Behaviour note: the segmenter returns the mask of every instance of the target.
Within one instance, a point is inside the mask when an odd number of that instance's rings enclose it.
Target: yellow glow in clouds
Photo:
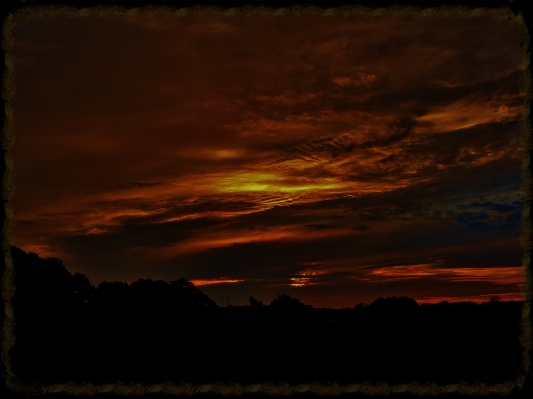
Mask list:
[[[284,178],[274,174],[268,173],[258,173],[253,172],[249,173],[239,173],[232,176],[222,178],[215,185],[220,191],[227,192],[265,191],[272,192],[293,192],[311,190],[319,190],[338,189],[343,188],[344,184],[330,181],[333,179],[328,179],[322,183],[314,184],[310,184],[306,182],[297,183],[293,182],[289,182]]]

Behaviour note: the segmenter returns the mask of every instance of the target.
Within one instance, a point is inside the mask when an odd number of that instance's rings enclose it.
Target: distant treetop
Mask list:
[[[300,309],[308,306],[303,303],[297,298],[293,298],[289,295],[285,294],[280,294],[271,302],[269,306],[273,308],[280,309]]]

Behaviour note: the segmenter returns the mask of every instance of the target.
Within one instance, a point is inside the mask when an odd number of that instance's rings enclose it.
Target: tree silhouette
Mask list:
[[[89,301],[89,306],[94,316],[95,315],[117,319],[131,316],[131,311],[130,307],[131,303],[131,293],[130,286],[125,282],[120,282],[116,281],[112,282],[104,282],[106,281],[100,283],[96,289],[94,294]]]
[[[249,301],[250,307],[255,309],[256,308],[262,307],[264,306],[262,302],[257,300],[252,296],[250,296]]]
[[[414,299],[403,296],[399,297],[394,296],[385,298],[380,297],[373,302],[368,306],[368,311],[372,316],[380,318],[391,318],[396,319],[408,317],[413,315],[419,305]]]
[[[280,294],[271,302],[268,308],[272,315],[286,322],[291,322],[299,320],[303,317],[310,315],[313,311],[313,307],[310,305],[306,305],[301,302],[299,298],[294,298],[286,294]]]
[[[27,253],[14,245],[10,250],[15,271],[15,294],[12,302],[16,317],[28,318],[71,317],[80,316],[85,309],[85,305],[91,297],[94,291],[87,277],[80,273],[71,274],[60,259],[54,258],[41,258],[35,253]]]
[[[166,282],[161,280],[143,279],[142,278],[131,283],[130,287],[131,291],[131,304],[135,311],[138,318],[152,318],[162,316],[168,311],[167,307],[169,307],[171,298],[170,293],[170,288]]]
[[[72,278],[72,285],[74,289],[75,294],[78,303],[83,304],[87,303],[91,299],[95,292],[95,287],[91,285],[89,278],[81,273],[75,272]]]
[[[15,271],[15,284],[16,288],[13,304],[16,317],[31,318],[67,317],[88,316],[85,311],[89,312],[92,317],[129,318],[167,318],[178,315],[183,316],[186,312],[193,310],[200,313],[202,309],[216,309],[216,303],[189,281],[183,278],[169,282],[160,280],[140,279],[130,284],[123,282],[102,282],[94,289],[87,277],[80,273],[71,274],[59,258],[40,258],[36,253],[27,253],[14,246],[10,250]]]
[[[172,289],[174,301],[175,304],[180,307],[189,307],[213,309],[217,307],[215,302],[200,290],[191,282],[183,278],[181,278],[176,281],[171,281],[168,286]]]
[[[300,299],[291,297],[290,295],[284,294],[279,294],[270,304],[269,306],[275,309],[285,310],[294,309],[303,309],[306,305],[301,302]]]

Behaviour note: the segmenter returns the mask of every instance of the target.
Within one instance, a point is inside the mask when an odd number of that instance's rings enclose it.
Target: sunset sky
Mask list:
[[[26,251],[61,258],[69,271],[85,273],[95,286],[103,280],[131,282],[139,278],[171,280],[188,278],[219,304],[226,296],[233,304],[246,304],[250,295],[268,304],[277,294],[287,293],[317,307],[349,307],[384,296],[405,295],[422,302],[457,300],[519,299],[523,277],[520,221],[524,200],[520,171],[524,153],[520,121],[524,107],[524,37],[520,18],[487,11],[472,15],[438,12],[422,16],[405,13],[312,15],[288,12],[284,15],[192,13],[172,16],[166,14],[106,15],[18,17],[13,33],[15,42],[10,53],[15,73],[13,107],[15,121],[12,157],[16,173],[12,204],[15,224],[13,243]]]

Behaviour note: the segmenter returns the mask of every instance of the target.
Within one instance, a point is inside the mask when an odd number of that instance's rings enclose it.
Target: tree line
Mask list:
[[[112,319],[185,319],[193,317],[222,318],[235,321],[261,318],[266,320],[275,318],[287,321],[296,321],[305,319],[318,321],[379,320],[412,321],[416,319],[434,322],[446,320],[473,322],[482,317],[505,316],[517,318],[521,310],[521,302],[502,302],[496,296],[487,303],[479,304],[472,302],[428,304],[418,304],[414,299],[403,296],[397,297],[378,298],[369,305],[357,304],[353,308],[335,309],[314,308],[289,295],[279,294],[268,306],[250,296],[249,305],[220,307],[191,282],[183,278],[168,282],[160,280],[140,279],[129,284],[125,282],[103,282],[94,288],[86,276],[80,273],[70,273],[59,258],[42,258],[34,253],[27,253],[14,245],[10,250],[15,272],[15,294],[12,300],[15,319],[87,318]]]

